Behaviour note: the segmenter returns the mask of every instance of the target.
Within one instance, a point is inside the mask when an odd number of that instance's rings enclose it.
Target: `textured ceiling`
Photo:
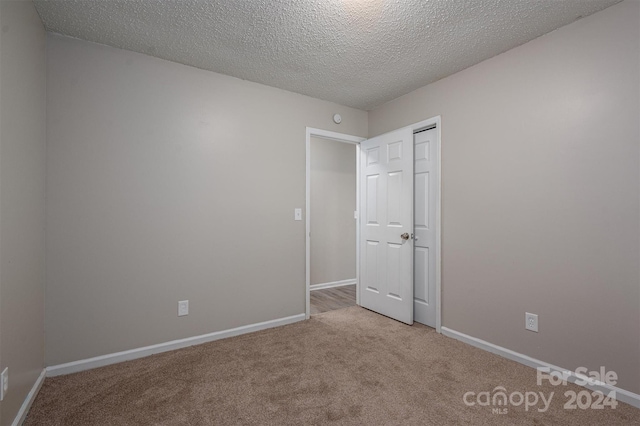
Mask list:
[[[47,30],[54,32],[142,53],[366,110],[468,67],[620,1],[616,0],[232,0],[47,0],[34,2]]]

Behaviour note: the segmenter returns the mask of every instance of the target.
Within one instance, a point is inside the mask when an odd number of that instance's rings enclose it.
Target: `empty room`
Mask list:
[[[0,426],[67,425],[515,425],[640,425],[640,0],[0,0]]]

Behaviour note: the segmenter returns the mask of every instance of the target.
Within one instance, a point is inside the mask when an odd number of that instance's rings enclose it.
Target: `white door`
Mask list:
[[[368,309],[409,324],[413,324],[413,261],[414,251],[411,236],[413,232],[413,136],[411,128],[405,128],[361,142],[361,172],[360,262],[360,305]]]
[[[414,134],[414,231],[415,235],[414,246],[414,321],[436,328],[436,322],[436,206],[439,187],[437,167],[437,130],[435,128]]]

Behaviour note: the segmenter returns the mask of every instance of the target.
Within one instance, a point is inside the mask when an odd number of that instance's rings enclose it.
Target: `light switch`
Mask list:
[[[296,208],[294,211],[294,219],[297,221],[301,221],[302,219],[302,209],[300,208]]]

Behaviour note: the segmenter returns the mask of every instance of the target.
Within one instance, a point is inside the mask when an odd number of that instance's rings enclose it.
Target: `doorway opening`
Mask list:
[[[441,299],[441,117],[437,116],[384,134],[367,139],[307,127],[306,139],[306,319],[311,315],[311,279],[312,264],[311,257],[312,226],[311,189],[311,140],[315,138],[356,145],[356,208],[354,214],[356,225],[356,304],[370,310],[410,324],[416,321],[435,328],[440,334],[442,316]],[[337,283],[329,282],[327,289]]]
[[[307,164],[306,171],[306,316],[356,305],[358,303],[359,261],[358,241],[359,237],[358,212],[359,188],[359,143],[363,138],[317,129],[307,128],[306,143]]]

